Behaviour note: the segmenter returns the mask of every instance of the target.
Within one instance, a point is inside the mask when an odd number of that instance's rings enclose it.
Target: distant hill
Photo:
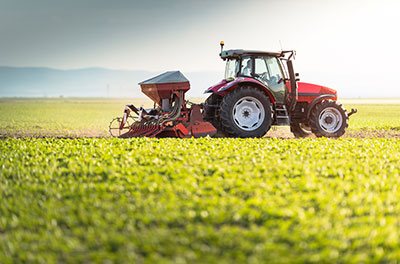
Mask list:
[[[141,92],[138,83],[162,73],[163,72],[155,72],[135,70],[114,70],[102,68],[88,68],[68,70],[62,70],[50,68],[28,67],[0,67],[0,97],[101,97],[124,98],[140,98],[145,97]],[[400,98],[400,90],[394,85],[396,76],[390,75],[384,78],[371,78],[373,75],[366,73],[360,73],[354,77],[352,73],[344,73],[334,75],[324,72],[305,72],[300,75],[302,81],[320,84],[337,90],[340,98]],[[203,93],[206,88],[220,81],[223,77],[223,71],[219,72],[203,71],[199,72],[182,72],[190,80],[191,88],[187,93],[188,97],[207,97]]]
[[[58,97],[62,96],[67,97],[127,97],[131,98],[138,97],[144,97],[140,90],[138,83],[163,72],[138,71],[122,70],[113,70],[101,68],[89,68],[70,70],[63,70],[48,68],[42,68],[28,67],[24,68],[12,67],[0,67],[0,97]],[[190,80],[191,88],[187,96],[196,97],[202,97],[204,89],[221,80],[223,72],[182,72]]]

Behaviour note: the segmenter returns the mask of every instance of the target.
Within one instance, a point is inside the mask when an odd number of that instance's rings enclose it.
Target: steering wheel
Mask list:
[[[259,77],[261,79],[264,81],[268,82],[268,79],[267,72],[264,72],[260,74]]]
[[[272,85],[273,85],[277,84],[278,80],[279,79],[275,76],[272,76],[269,81]]]

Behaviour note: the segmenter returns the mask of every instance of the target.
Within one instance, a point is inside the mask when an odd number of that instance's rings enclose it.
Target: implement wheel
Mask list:
[[[136,120],[136,118],[131,116],[129,116],[126,121],[126,122],[122,128],[120,126],[123,120],[123,117],[117,117],[113,119],[112,120],[109,125],[109,132],[112,137],[118,137],[125,133],[129,131],[131,126]]]

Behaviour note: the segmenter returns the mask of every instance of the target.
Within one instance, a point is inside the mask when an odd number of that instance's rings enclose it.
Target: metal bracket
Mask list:
[[[358,112],[358,110],[357,109],[353,109],[353,107],[349,113],[348,112],[348,117],[349,117],[354,114]]]

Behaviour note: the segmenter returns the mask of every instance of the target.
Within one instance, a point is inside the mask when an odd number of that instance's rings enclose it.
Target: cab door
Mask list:
[[[284,76],[282,70],[281,65],[276,57],[265,56],[263,57],[255,57],[254,63],[255,63],[254,75],[256,79],[257,79],[267,86],[273,94],[275,98],[277,103],[285,103],[286,86],[283,80]]]

